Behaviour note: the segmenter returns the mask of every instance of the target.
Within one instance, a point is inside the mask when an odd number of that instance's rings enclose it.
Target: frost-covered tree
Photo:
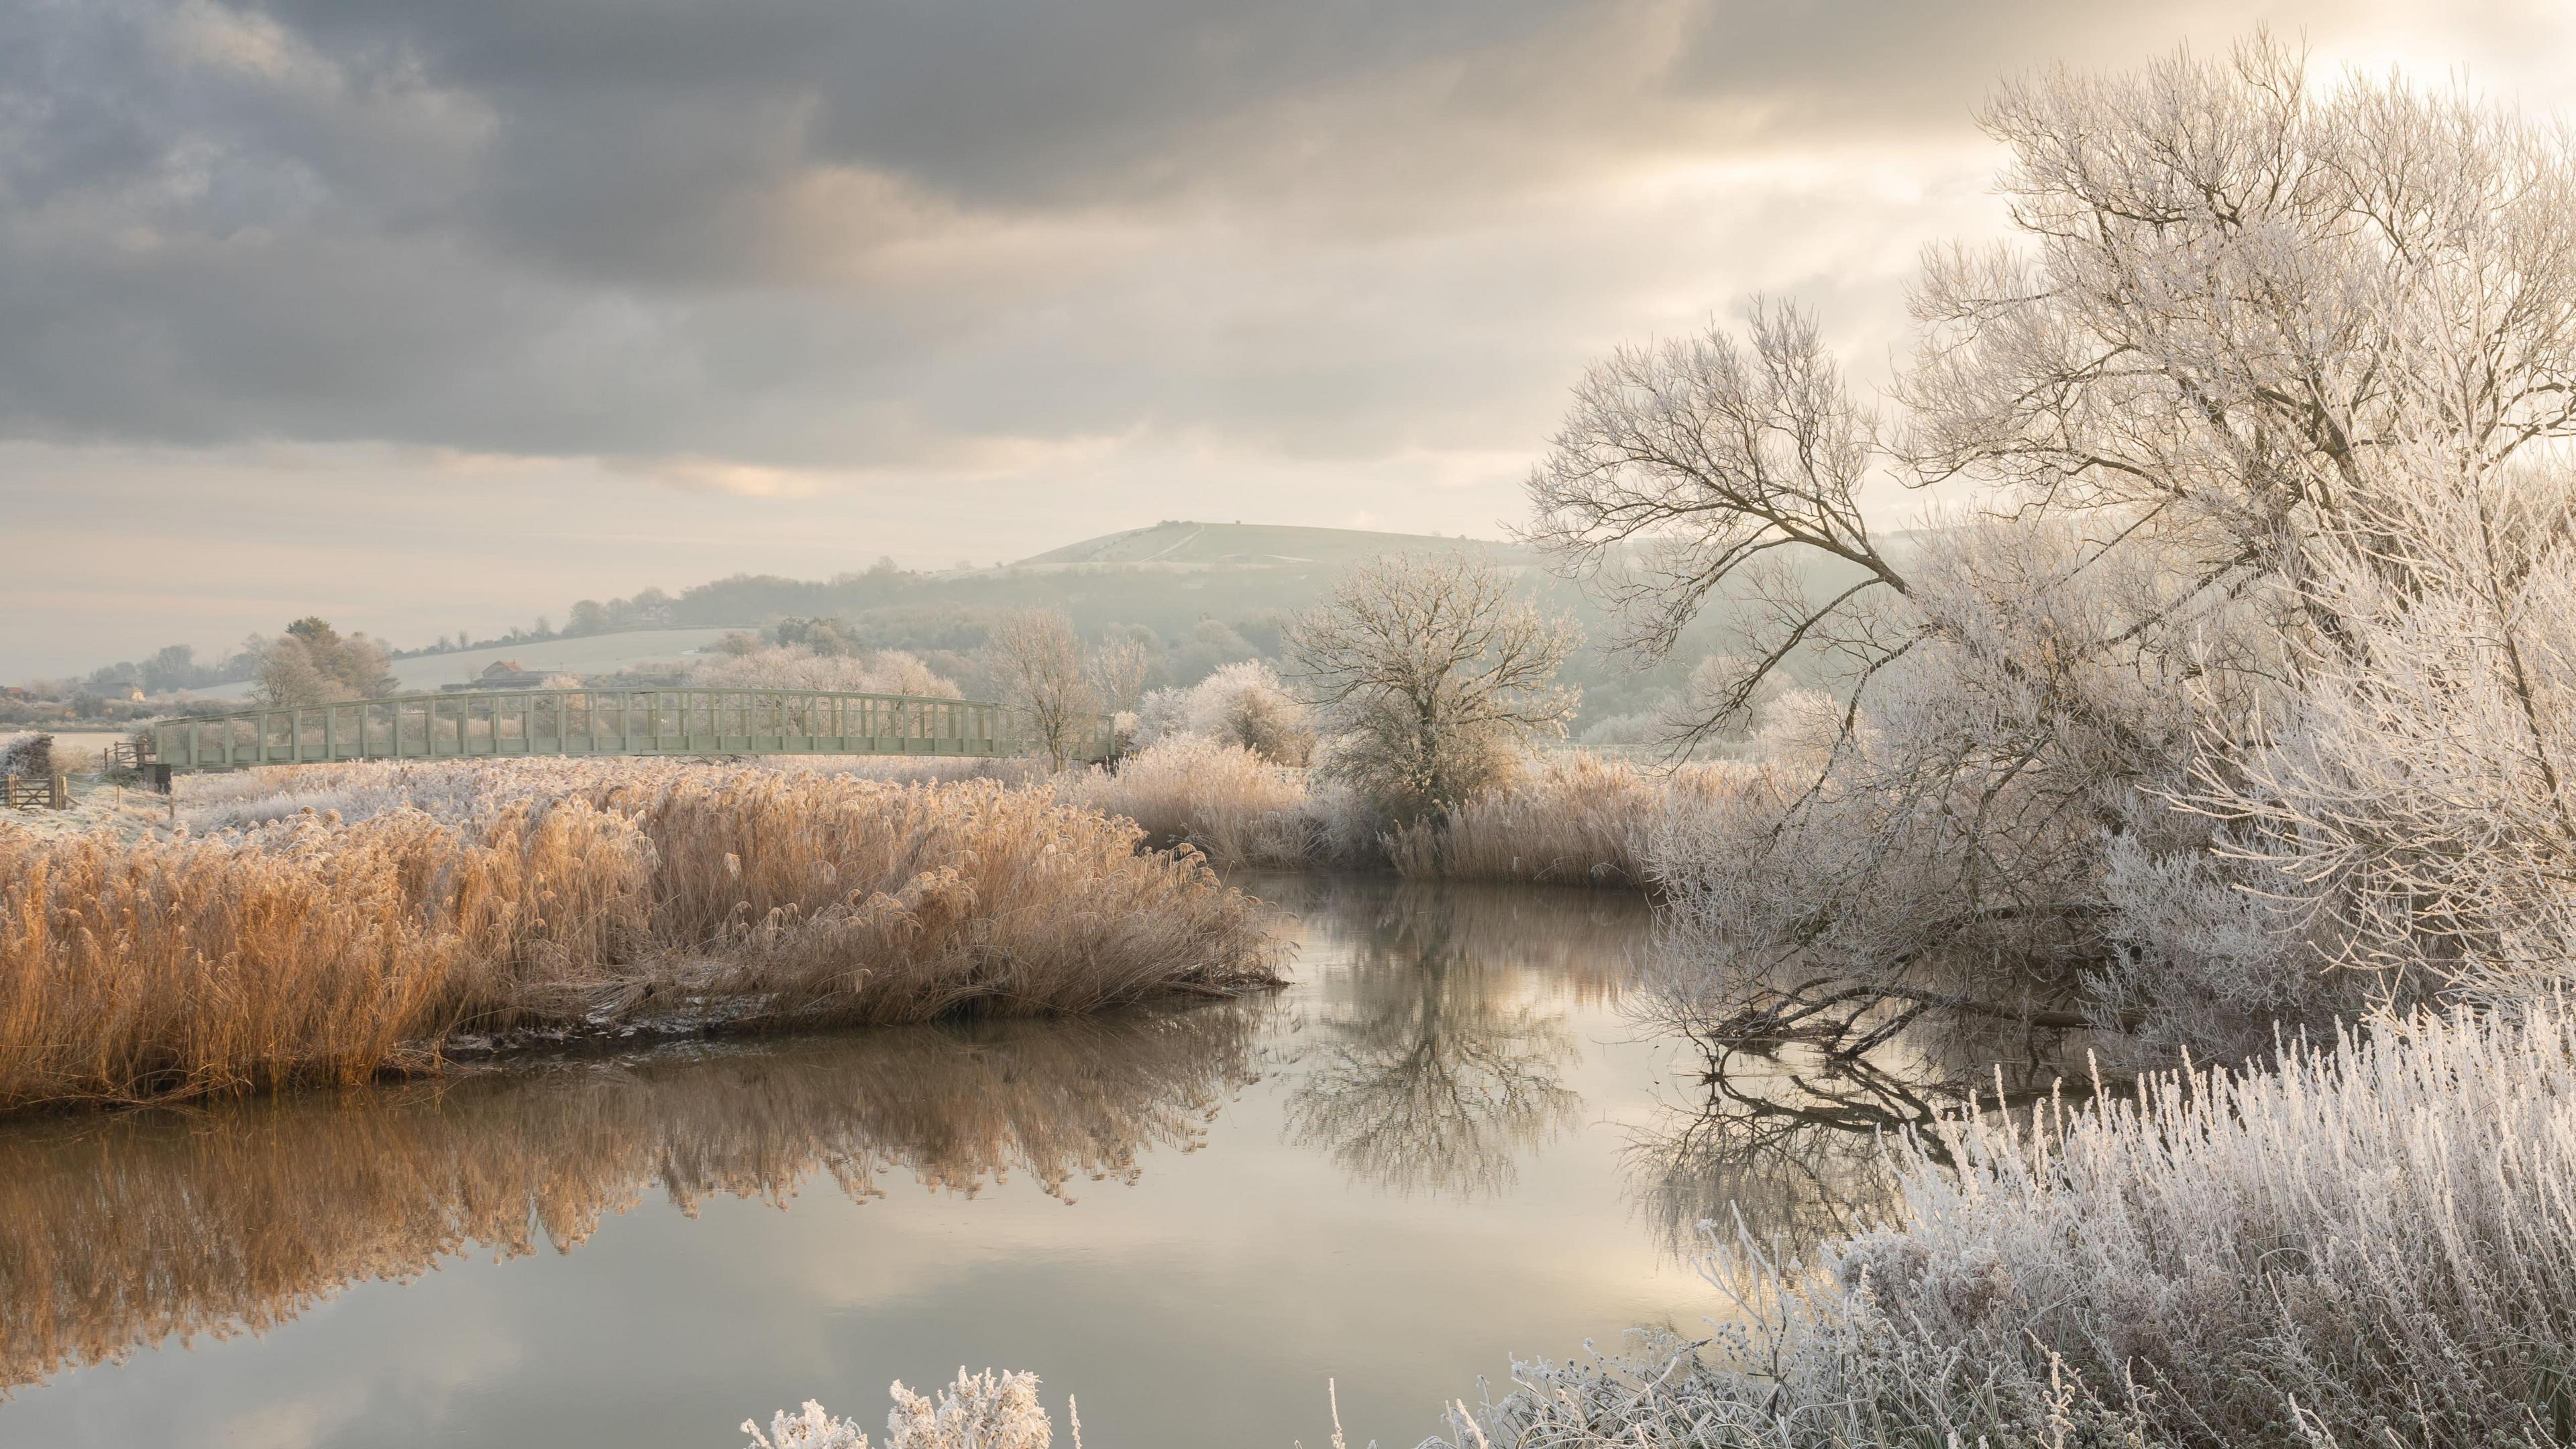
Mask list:
[[[1328,778],[1347,783],[1399,823],[1410,825],[1441,806],[1473,798],[1507,778],[1525,746],[1542,737],[1562,735],[1580,700],[1577,690],[1554,683],[1557,671],[1580,643],[1575,627],[1515,595],[1509,577],[1489,564],[1455,554],[1431,557],[1392,555],[1358,567],[1338,582],[1326,604],[1298,618],[1287,637],[1288,652],[1333,736],[1318,767]]]
[[[1621,351],[1594,369],[1531,487],[1537,539],[1622,609],[1626,645],[1657,653],[1714,598],[1748,602],[1752,647],[1706,691],[1687,729],[1709,734],[1753,715],[1793,663],[1835,692],[1780,700],[1763,781],[1662,842],[1684,929],[1747,982],[1788,961],[1844,979],[1821,993],[2041,1017],[2080,1000],[2102,1021],[2206,1038],[2225,1021],[2310,1016],[2351,1004],[2356,965],[2381,997],[2415,991],[2414,962],[2502,961],[2503,927],[2564,882],[2556,657],[2543,639],[2568,571],[2559,490],[2523,464],[2576,432],[2576,169],[2565,136],[2463,95],[2360,77],[2318,87],[2296,53],[2261,37],[2220,62],[2180,56],[2127,76],[2044,75],[2002,89],[1982,118],[2005,149],[2011,241],[1932,255],[1913,303],[1924,338],[1885,415],[1850,396],[1805,313],[1759,304],[1745,333]],[[1973,508],[1898,556],[1870,531],[1860,499],[1893,483],[1966,489]]]
[[[258,659],[254,691],[260,703],[282,706],[301,706],[386,695],[397,687],[389,672],[390,654],[384,644],[362,633],[343,637],[331,624],[315,615],[291,623],[283,634],[273,638],[253,637],[244,647]]]
[[[1139,709],[1149,683],[1161,664],[1161,646],[1149,630],[1139,628],[1114,631],[1092,647],[1089,663],[1093,681],[1103,709],[1111,713],[1134,713]]]
[[[1048,755],[1053,768],[1061,771],[1098,729],[1102,704],[1079,637],[1061,610],[1023,610],[1007,616],[992,628],[985,645],[986,666],[1026,739]]]

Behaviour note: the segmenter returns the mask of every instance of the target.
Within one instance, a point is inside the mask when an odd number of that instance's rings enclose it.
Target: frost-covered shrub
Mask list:
[[[868,1449],[869,1438],[857,1422],[829,1414],[818,1401],[808,1399],[794,1416],[783,1410],[775,1412],[765,1433],[755,1420],[745,1420],[739,1431],[751,1435],[751,1449]]]
[[[1516,1394],[1454,1423],[1455,1442],[1539,1449],[1646,1445],[1823,1449],[1928,1444],[2230,1449],[2254,1445],[2562,1446],[2576,1442],[2576,1225],[2566,1195],[2576,1176],[2576,1014],[2548,1005],[2518,1017],[2388,1018],[2326,1050],[2292,1046],[2275,1070],[2193,1070],[2157,1076],[2086,1107],[2043,1107],[2034,1121],[1973,1117],[1896,1148],[1900,1202],[1885,1225],[1826,1246],[1810,1264],[1771,1261],[1747,1247],[1709,1264],[1734,1308],[1705,1345],[1651,1341],[1630,1360],[1518,1365]]]
[[[1664,817],[1674,811],[1690,811],[1730,789],[1739,771],[1732,766],[1696,765],[1661,771],[1581,750],[1541,755],[1512,783],[1444,810],[1435,818],[1392,833],[1388,849],[1396,871],[1411,878],[1566,884],[1643,888],[1653,883],[1651,848]]]
[[[1198,683],[1187,688],[1159,690],[1146,695],[1136,715],[1135,742],[1141,748],[1183,734],[1246,748],[1279,765],[1306,766],[1316,743],[1313,724],[1306,706],[1286,689],[1269,663],[1253,660],[1222,665]]]
[[[1131,737],[1134,748],[1148,748],[1166,738],[1187,732],[1190,692],[1186,687],[1152,690],[1143,696],[1136,711]]]
[[[0,776],[12,775],[32,779],[48,777],[54,768],[53,737],[45,733],[29,733],[14,736],[0,743]]]
[[[1223,665],[1190,690],[1189,728],[1192,732],[1247,748],[1278,764],[1305,766],[1315,743],[1314,730],[1306,706],[1287,691],[1270,665],[1262,660]]]
[[[1039,1380],[1036,1374],[986,1371],[972,1375],[961,1366],[955,1383],[937,1390],[935,1400],[909,1392],[900,1381],[894,1382],[884,1449],[1049,1449],[1053,1433],[1051,1420],[1037,1395]],[[740,1430],[752,1436],[748,1449],[870,1449],[870,1440],[855,1421],[833,1417],[816,1401],[808,1400],[796,1416],[778,1411],[765,1434],[754,1421],[745,1421]],[[1074,1445],[1081,1445],[1077,1418]]]

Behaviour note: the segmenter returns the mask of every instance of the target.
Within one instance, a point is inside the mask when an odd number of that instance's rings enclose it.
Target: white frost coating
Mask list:
[[[2259,1051],[2276,1019],[2316,1026],[2371,1006],[2517,999],[2566,985],[2576,936],[2576,499],[2564,473],[2576,426],[2576,144],[2472,93],[2360,76],[2316,85],[2296,50],[2262,37],[2217,61],[2183,54],[2122,75],[2049,72],[2003,87],[1981,117],[2003,147],[2012,239],[1933,255],[1912,297],[1923,337],[1884,414],[1849,393],[1812,315],[1758,303],[1747,327],[1618,351],[1594,367],[1532,482],[1533,536],[1622,610],[1625,642],[1662,653],[1716,600],[1746,624],[1745,647],[1693,683],[1704,736],[1767,724],[1760,787],[1668,824],[1656,854],[1686,954],[1709,965],[1711,1010],[1771,979],[1916,1005],[1926,993],[2006,1016],[2075,1008],[2131,1032],[2141,1054]],[[1903,547],[1873,533],[1863,500],[1892,483],[1941,486],[1971,511]],[[1830,711],[1779,697],[1790,683],[1830,685]]]
[[[1175,734],[1186,734],[1246,748],[1282,765],[1305,766],[1316,742],[1313,723],[1305,705],[1288,692],[1269,663],[1253,660],[1224,664],[1187,690],[1156,691],[1151,719],[1154,735],[1142,734],[1147,720],[1140,718],[1140,745]]]
[[[1053,1432],[1050,1418],[1038,1397],[1038,1375],[1005,1371],[970,1373],[961,1366],[955,1383],[936,1391],[936,1400],[912,1393],[898,1380],[891,1387],[893,1406],[887,1419],[885,1449],[1049,1449]],[[752,1437],[748,1449],[870,1449],[871,1441],[855,1421],[832,1416],[817,1401],[807,1400],[796,1415],[778,1411],[765,1434],[755,1421],[745,1420],[740,1430]],[[1080,1449],[1079,1419],[1075,1417],[1074,1449]]]

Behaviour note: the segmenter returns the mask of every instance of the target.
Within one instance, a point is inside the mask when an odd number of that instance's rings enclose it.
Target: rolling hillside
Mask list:
[[[1021,570],[1099,565],[1151,565],[1182,569],[1345,566],[1392,552],[1441,553],[1467,551],[1515,566],[1536,563],[1535,551],[1511,542],[1369,531],[1256,524],[1165,521],[1155,525],[1096,537],[1031,556],[1010,566]]]
[[[634,630],[486,647],[393,660],[389,670],[404,691],[427,691],[475,680],[489,664],[513,660],[529,670],[583,674],[607,674],[648,664],[671,661],[715,642],[730,631],[719,627]],[[253,686],[249,680],[190,692],[197,699],[248,699]]]

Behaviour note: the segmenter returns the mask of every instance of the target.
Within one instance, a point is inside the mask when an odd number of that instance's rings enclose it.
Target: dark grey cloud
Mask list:
[[[2002,74],[2046,62],[2128,66],[2184,41],[2221,46],[2263,19],[2337,54],[2452,68],[2544,108],[2566,105],[2576,20],[2518,0],[2166,0],[1926,4],[1911,0],[555,0],[0,0],[0,491],[98,515],[53,564],[40,607],[75,596],[81,569],[111,570],[119,517],[193,517],[208,486],[247,506],[337,490],[357,541],[386,497],[475,483],[477,507],[556,488],[555,537],[644,478],[665,481],[675,535],[732,542],[722,567],[786,567],[780,502],[914,540],[914,562],[1031,551],[1098,528],[1181,514],[1490,530],[1585,358],[1624,338],[1696,324],[1757,289],[1810,299],[1867,372],[1902,330],[1899,293],[1921,243],[1995,223],[1971,108]],[[394,563],[347,577],[406,589]]]
[[[247,439],[381,440],[532,453],[700,452],[812,465],[917,460],[982,435],[1109,433],[1146,424],[1288,434],[1325,449],[1394,437],[1404,408],[1442,393],[1436,328],[1473,332],[1492,306],[1439,287],[1381,295],[1375,280],[1425,281],[1399,254],[1409,242],[1512,228],[1538,236],[1553,193],[1651,157],[1722,157],[1880,136],[1965,135],[1968,104],[2008,56],[2162,45],[2188,4],[2094,8],[2015,0],[1968,9],[1886,0],[1787,5],[1713,0],[1428,0],[1402,5],[1221,0],[512,0],[477,5],[376,0],[6,0],[0,28],[0,432],[27,438],[212,444]],[[1529,307],[1617,290],[1603,275],[1511,276],[1552,258],[1487,254],[1455,272]]]

